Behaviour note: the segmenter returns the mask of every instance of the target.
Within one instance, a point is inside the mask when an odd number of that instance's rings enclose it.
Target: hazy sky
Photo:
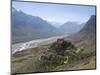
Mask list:
[[[72,21],[86,22],[89,18],[91,15],[95,15],[95,6],[86,6],[72,5],[66,5],[52,4],[39,3],[25,2],[13,2],[12,5],[15,9],[20,10],[24,12],[34,16],[38,16],[44,19],[45,20],[52,22],[65,23],[63,22]]]

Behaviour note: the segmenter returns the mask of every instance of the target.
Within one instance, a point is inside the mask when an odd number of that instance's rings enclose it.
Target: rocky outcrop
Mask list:
[[[66,63],[68,63],[69,57],[70,56],[75,55],[76,47],[70,42],[63,39],[57,39],[57,41],[50,45],[49,49],[45,52],[44,52],[40,58],[41,64],[42,65],[56,65],[54,66],[59,65]]]

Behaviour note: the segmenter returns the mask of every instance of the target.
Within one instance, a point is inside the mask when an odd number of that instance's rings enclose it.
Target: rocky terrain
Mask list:
[[[96,68],[95,61],[95,52],[89,52],[81,48],[77,47],[69,41],[67,40],[65,40],[61,38],[62,39],[58,39],[54,42],[50,44],[42,46],[40,46],[33,48],[28,49],[20,51],[17,52],[12,55],[12,73],[25,73],[40,72],[44,72],[57,71],[68,70],[72,70],[89,69],[94,69]]]

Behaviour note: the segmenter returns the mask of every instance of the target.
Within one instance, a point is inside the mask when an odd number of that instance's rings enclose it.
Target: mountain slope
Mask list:
[[[89,50],[95,50],[96,45],[95,47],[96,37],[96,16],[94,15],[92,15],[88,21],[87,21],[85,25],[79,32],[68,37],[68,38],[79,46],[80,46]]]
[[[14,8],[13,7],[12,14],[12,40],[14,43],[17,42],[27,41],[35,39],[44,38],[50,37],[51,36],[55,36],[60,34],[60,31],[56,28],[54,27],[50,24],[44,20],[39,17],[36,16],[32,16],[25,13],[21,11],[18,11]]]

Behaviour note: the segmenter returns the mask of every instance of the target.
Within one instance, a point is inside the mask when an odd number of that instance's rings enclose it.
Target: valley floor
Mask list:
[[[72,63],[68,63],[56,66],[50,66],[45,68],[43,67],[42,69],[42,67],[38,65],[38,63],[42,63],[37,61],[41,58],[40,57],[44,51],[45,52],[47,50],[49,45],[45,45],[47,46],[41,46],[34,48],[27,49],[16,53],[12,55],[12,73],[27,73],[42,72],[49,72],[53,71],[51,72],[56,71],[62,71],[77,70],[92,69],[96,69],[96,60],[95,55],[90,56],[87,58],[71,62]]]

